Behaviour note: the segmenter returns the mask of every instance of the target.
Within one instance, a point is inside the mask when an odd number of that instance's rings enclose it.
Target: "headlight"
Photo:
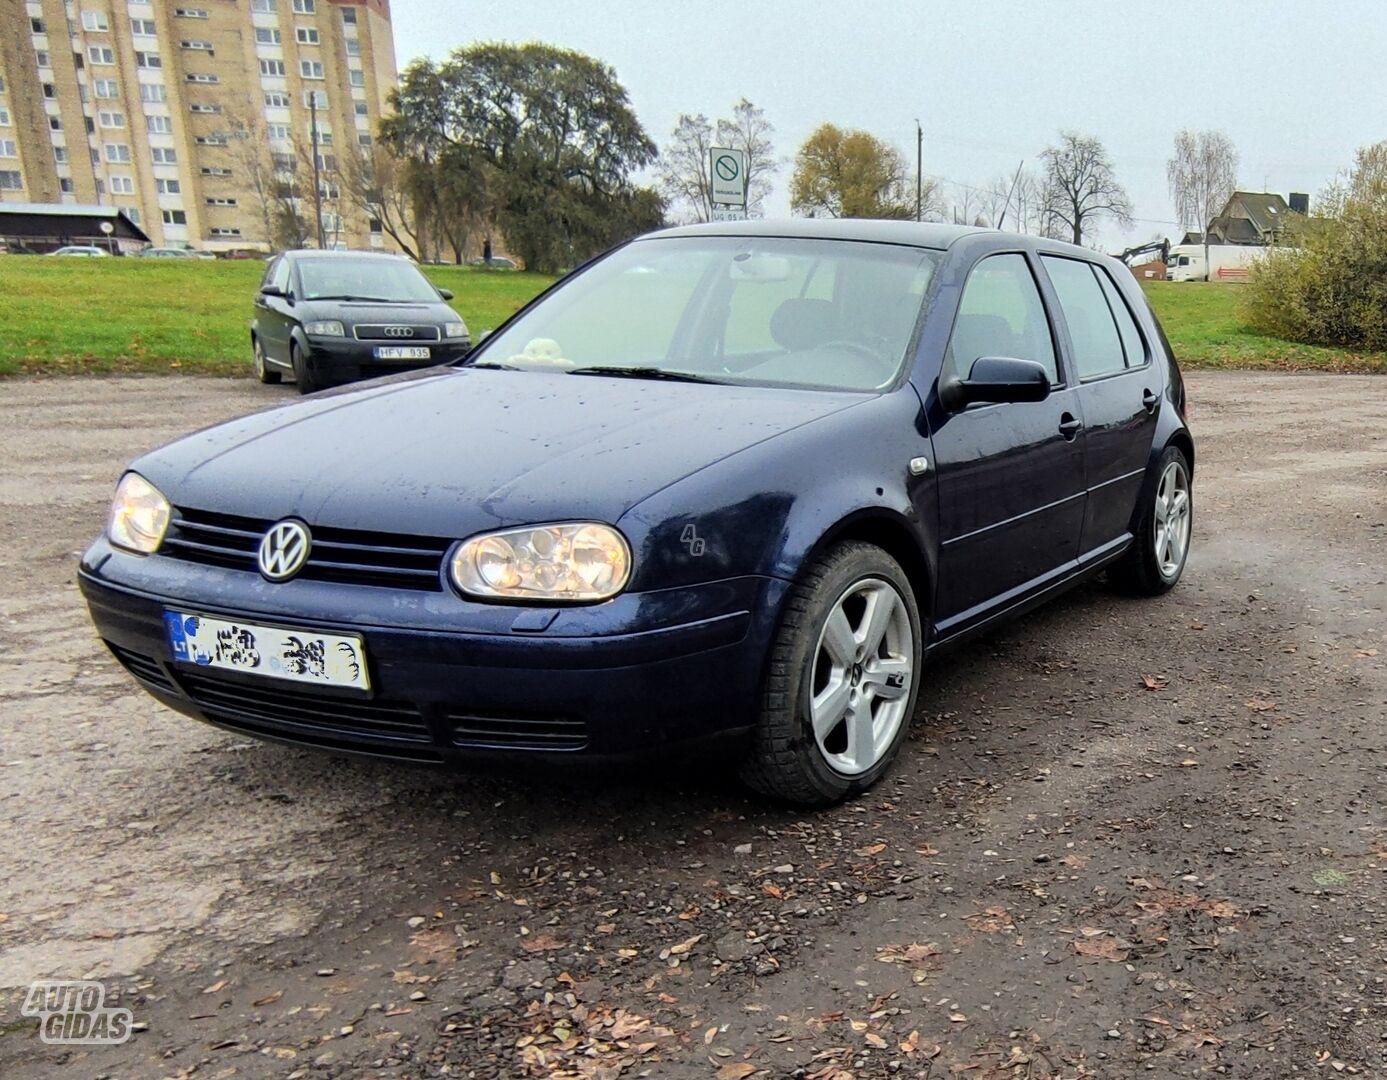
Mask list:
[[[343,322],[335,320],[312,321],[304,324],[305,333],[311,336],[328,337],[338,337],[345,336]]]
[[[631,561],[629,546],[620,532],[608,526],[592,522],[535,526],[480,535],[459,545],[450,564],[451,579],[463,593],[477,597],[561,601],[602,601],[618,594],[628,581]]]
[[[444,325],[444,338],[464,338],[468,336],[468,332],[465,323],[460,322],[449,322]]]
[[[137,473],[127,472],[120,480],[112,505],[107,526],[107,537],[113,545],[139,554],[149,554],[158,550],[170,520],[170,505],[165,497],[152,485]]]

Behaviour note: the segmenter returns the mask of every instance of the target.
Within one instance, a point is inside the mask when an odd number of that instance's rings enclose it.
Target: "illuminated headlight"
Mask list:
[[[460,322],[449,322],[444,325],[444,338],[464,338],[468,336],[468,332],[465,323]]]
[[[157,489],[137,473],[128,472],[120,480],[111,508],[107,526],[107,537],[113,545],[135,553],[149,554],[158,550],[170,520],[170,503]]]
[[[535,526],[481,535],[467,540],[458,547],[449,566],[452,580],[461,592],[475,597],[568,602],[605,600],[621,592],[629,579],[631,559],[629,546],[620,532],[608,526],[592,522]]]
[[[304,325],[305,333],[310,336],[325,337],[338,337],[345,336],[343,322],[335,320],[311,321]]]

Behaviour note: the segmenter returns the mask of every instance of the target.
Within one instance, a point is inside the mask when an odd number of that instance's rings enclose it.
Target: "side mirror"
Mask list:
[[[1051,383],[1050,375],[1044,366],[1035,361],[1006,357],[981,357],[975,361],[966,380],[955,377],[940,382],[940,399],[947,409],[956,411],[976,402],[987,403],[1041,402],[1049,396]]]
[[[451,301],[454,297],[455,294],[451,290],[444,288],[438,288],[437,290],[441,298],[446,301]]]
[[[260,291],[261,295],[269,297],[278,297],[282,298],[286,295],[283,289],[277,285],[273,284],[266,284],[261,287]]]

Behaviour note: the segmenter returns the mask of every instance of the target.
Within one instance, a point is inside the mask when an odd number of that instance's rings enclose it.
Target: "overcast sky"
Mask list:
[[[1338,0],[1332,5],[1276,0],[1256,4],[1174,0],[1159,3],[977,0],[796,2],[627,0],[393,0],[392,9],[400,67],[422,54],[437,58],[476,40],[541,41],[584,51],[614,66],[651,138],[663,146],[681,111],[721,115],[742,95],[762,106],[776,129],[777,152],[787,159],[767,207],[768,215],[787,216],[790,161],[804,138],[821,122],[864,128],[895,143],[914,165],[915,117],[925,126],[925,173],[981,187],[1039,153],[1062,126],[1103,138],[1139,218],[1129,233],[1107,229],[1100,238],[1110,249],[1138,243],[1158,232],[1177,232],[1164,174],[1174,135],[1182,127],[1223,129],[1239,147],[1239,186],[1254,190],[1315,192],[1350,162],[1357,146],[1387,137],[1387,5],[1380,0]]]

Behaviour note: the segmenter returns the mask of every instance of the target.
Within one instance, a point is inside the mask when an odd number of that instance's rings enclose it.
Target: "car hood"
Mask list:
[[[349,325],[385,323],[408,324],[439,324],[449,321],[459,321],[459,316],[441,299],[437,301],[427,301],[404,303],[376,303],[357,301],[325,300],[303,300],[296,305],[295,312],[301,321],[310,321],[318,319],[334,319],[344,321]]]
[[[151,453],[132,464],[176,505],[270,520],[296,515],[311,524],[439,537],[461,537],[492,528],[567,519],[617,520],[634,504],[678,480],[738,451],[863,401],[864,395],[463,368],[431,369],[317,397],[204,430]]]

